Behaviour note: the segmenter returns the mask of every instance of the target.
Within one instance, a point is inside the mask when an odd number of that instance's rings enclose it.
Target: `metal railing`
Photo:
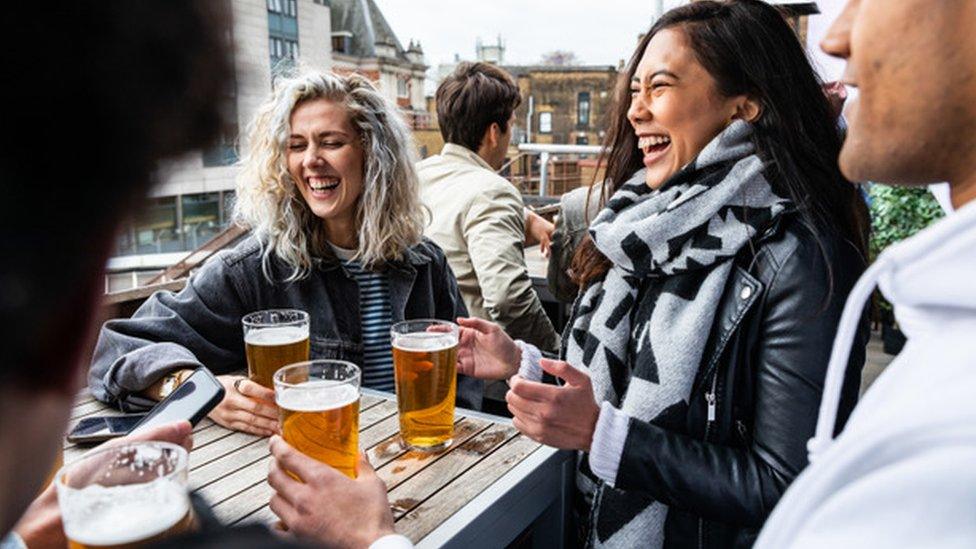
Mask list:
[[[550,179],[549,166],[554,154],[570,154],[588,156],[597,156],[604,150],[602,146],[596,145],[541,144],[535,143],[524,143],[518,145],[520,154],[504,167],[509,166],[518,159],[528,155],[538,155],[540,160],[539,173],[539,196],[547,196]]]

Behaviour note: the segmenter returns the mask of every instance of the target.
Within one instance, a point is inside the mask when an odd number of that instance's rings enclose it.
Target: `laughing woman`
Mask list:
[[[530,437],[553,446],[580,451],[578,514],[584,542],[596,547],[747,547],[788,485],[807,464],[806,443],[814,431],[830,349],[846,297],[865,265],[863,202],[835,165],[840,142],[829,104],[796,36],[776,10],[759,0],[697,1],[664,14],[646,34],[627,67],[627,88],[620,89],[608,137],[606,202],[576,254],[573,269],[581,288],[564,338],[563,361],[544,361],[530,345],[513,343],[499,328],[478,320],[464,320],[460,356],[462,370],[481,377],[513,377],[507,399],[516,427]],[[854,405],[864,353],[863,336],[852,356],[840,414],[841,423]],[[539,382],[544,371],[564,380],[559,386]]]
[[[364,78],[311,72],[278,82],[272,98],[260,107],[248,132],[237,191],[235,220],[252,232],[241,244],[206,263],[179,293],[157,292],[129,319],[110,320],[102,329],[88,379],[94,396],[127,409],[145,409],[170,391],[192,369],[203,365],[218,375],[227,395],[209,417],[226,427],[267,436],[278,428],[273,391],[232,373],[246,368],[241,318],[249,312],[274,308],[302,309],[310,314],[311,357],[347,359],[363,367],[363,386],[393,391],[393,370],[388,326],[403,319],[426,318],[453,319],[467,312],[441,249],[422,237],[423,221],[410,134],[398,110]],[[480,408],[481,381],[460,376],[458,406]]]

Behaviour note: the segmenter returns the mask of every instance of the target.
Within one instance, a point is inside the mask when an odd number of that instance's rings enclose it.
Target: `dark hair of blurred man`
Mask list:
[[[104,268],[122,215],[131,214],[148,190],[158,161],[207,145],[219,134],[220,118],[218,99],[231,76],[222,3],[173,0],[59,2],[42,8],[22,1],[5,6],[0,31],[5,98],[0,150],[0,412],[0,538],[11,530],[51,470],[82,375],[99,297],[104,290]]]

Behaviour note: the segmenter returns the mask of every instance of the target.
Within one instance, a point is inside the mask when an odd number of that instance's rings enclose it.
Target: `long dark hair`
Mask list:
[[[606,200],[642,166],[642,156],[637,146],[637,138],[627,118],[631,99],[629,86],[648,43],[659,31],[678,26],[686,33],[697,60],[716,81],[719,93],[724,96],[749,95],[761,103],[761,114],[755,123],[753,138],[757,153],[768,165],[766,174],[777,194],[791,199],[823,250],[821,235],[833,232],[852,243],[866,257],[867,211],[855,188],[839,171],[837,160],[842,143],[836,122],[822,86],[794,32],[776,9],[759,0],[732,0],[723,2],[704,0],[673,9],[664,14],[641,40],[618,83],[602,160],[607,168],[602,190],[602,200]],[[581,287],[603,276],[611,264],[588,236],[577,249],[572,266],[572,275]]]

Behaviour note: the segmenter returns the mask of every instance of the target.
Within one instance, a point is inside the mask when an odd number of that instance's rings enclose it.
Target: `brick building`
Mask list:
[[[526,142],[560,144],[600,144],[605,134],[607,123],[606,116],[611,103],[618,73],[617,67],[609,65],[573,66],[508,66],[502,67],[516,77],[522,96],[522,103],[516,112],[516,122],[513,141],[517,143]]]

